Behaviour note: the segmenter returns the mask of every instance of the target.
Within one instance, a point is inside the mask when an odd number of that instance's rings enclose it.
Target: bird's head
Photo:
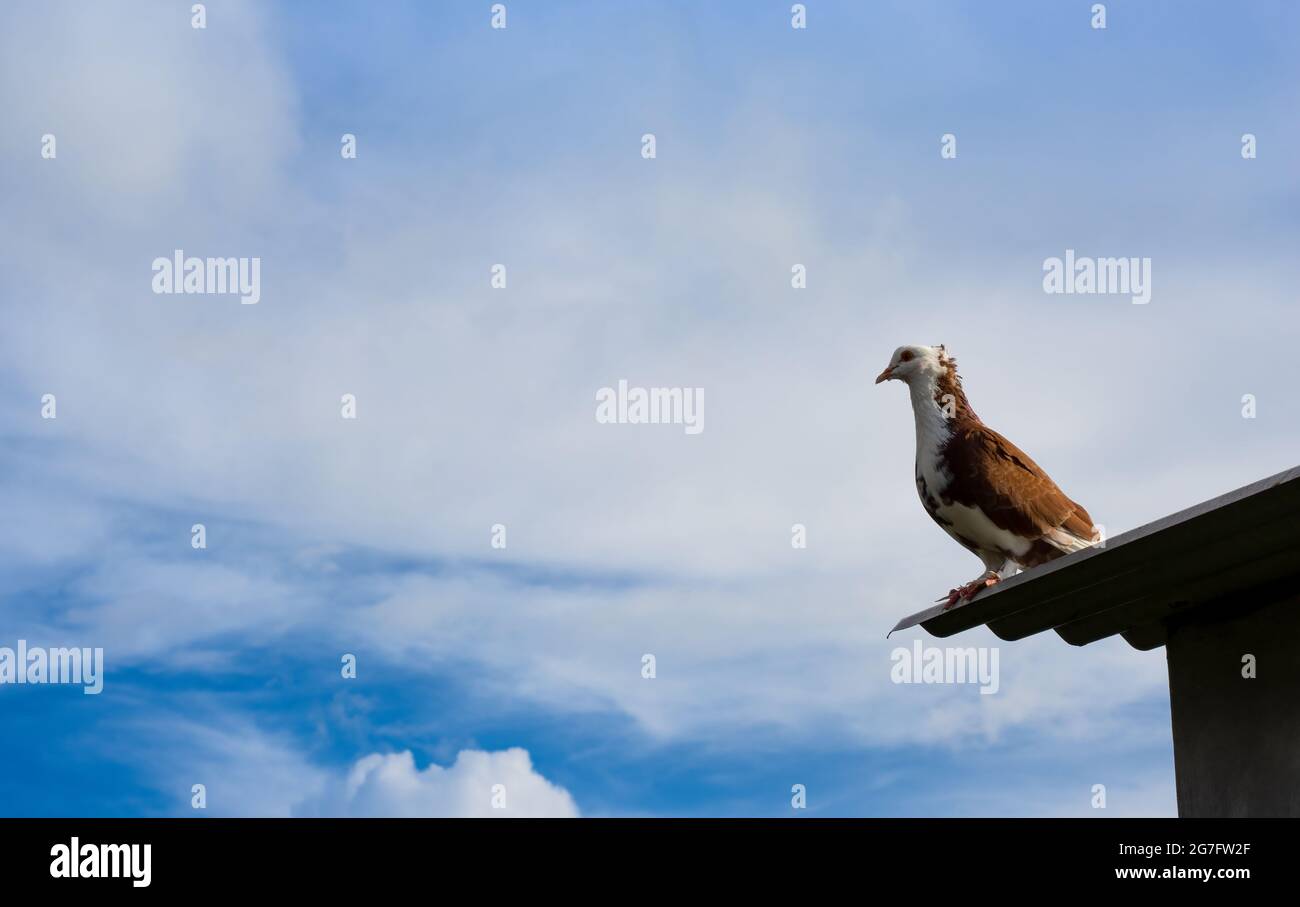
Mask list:
[[[902,346],[895,350],[888,365],[875,380],[876,385],[888,380],[900,380],[910,385],[919,378],[935,381],[948,370],[951,360],[942,344],[935,346]]]

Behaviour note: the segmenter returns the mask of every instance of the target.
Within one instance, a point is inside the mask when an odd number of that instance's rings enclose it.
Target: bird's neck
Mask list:
[[[938,383],[934,378],[927,376],[918,376],[909,386],[916,430],[916,449],[918,461],[924,457],[936,454],[951,435],[953,427],[951,421],[940,404]]]
[[[920,374],[908,383],[916,427],[918,461],[924,456],[937,456],[938,452],[963,421],[980,422],[970,407],[954,365],[950,364],[946,370],[938,374]]]

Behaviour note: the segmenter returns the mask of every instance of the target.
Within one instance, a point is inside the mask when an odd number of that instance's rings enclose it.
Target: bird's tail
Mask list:
[[[1100,543],[1103,539],[1099,526],[1089,525],[1089,535],[1086,537],[1071,530],[1066,524],[1053,530],[1044,536],[1044,540],[1054,547],[1066,554],[1087,549]]]

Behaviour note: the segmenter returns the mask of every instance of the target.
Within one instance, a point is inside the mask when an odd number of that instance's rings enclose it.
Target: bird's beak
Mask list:
[[[879,384],[894,377],[893,373],[894,369],[891,365],[885,369],[875,380],[875,384]]]

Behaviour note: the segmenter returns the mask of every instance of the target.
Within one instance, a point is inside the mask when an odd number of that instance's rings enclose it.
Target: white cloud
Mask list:
[[[1146,772],[1136,777],[1115,777],[1113,773],[1081,772],[1077,770],[1048,779],[1042,777],[1014,782],[1014,796],[1008,796],[1010,783],[965,783],[943,791],[942,799],[933,799],[933,811],[926,814],[1010,817],[1109,818],[1177,817],[1177,800],[1174,776],[1171,764],[1168,770],[1161,772]],[[1105,786],[1105,807],[1094,807],[1096,785]]]
[[[71,1],[34,4],[5,4],[0,13],[0,104],[7,122],[0,144],[11,160],[47,165],[37,192],[29,194],[45,202],[38,231],[63,220],[110,218],[115,230],[140,231],[159,218],[190,237],[210,231],[282,179],[281,164],[297,147],[296,95],[284,64],[269,46],[266,17],[255,3],[231,2],[211,11],[208,30],[191,29],[187,4],[110,2],[85,5]],[[43,162],[32,153],[38,136],[54,134],[59,156]],[[192,217],[200,206],[211,214],[205,218]]]
[[[171,713],[154,700],[151,709],[139,711],[124,723],[108,756],[149,767],[152,781],[163,795],[165,815],[195,815],[193,785],[202,784],[206,803],[203,814],[226,817],[250,816],[284,818],[292,816],[294,805],[324,791],[332,779],[330,772],[312,763],[285,735],[265,732],[248,719],[232,711],[215,713],[194,700],[186,713]]]
[[[1047,466],[1113,533],[1289,465],[1298,435],[1289,400],[1269,397],[1253,425],[1234,417],[1239,388],[1221,392],[1223,362],[1267,333],[1284,350],[1297,339],[1290,284],[1260,276],[1215,281],[1212,254],[1140,310],[1042,297],[1035,255],[1016,249],[934,274],[924,266],[932,208],[878,174],[867,154],[835,134],[800,139],[806,124],[742,112],[699,141],[695,167],[658,161],[660,180],[639,182],[580,163],[535,181],[506,173],[354,168],[346,191],[296,182],[293,155],[304,130],[290,78],[253,6],[224,6],[205,34],[192,32],[184,8],[76,7],[67,27],[31,9],[4,23],[2,91],[14,215],[0,226],[9,272],[0,350],[18,393],[4,396],[5,422],[23,441],[67,448],[62,467],[103,500],[230,515],[280,528],[285,553],[319,542],[466,561],[494,556],[505,563],[653,575],[653,586],[516,585],[481,572],[399,578],[366,609],[349,609],[230,562],[201,567],[131,554],[132,539],[106,540],[75,506],[45,507],[46,493],[19,497],[5,529],[42,558],[103,556],[82,582],[92,604],[69,618],[128,659],[167,657],[203,641],[331,629],[415,666],[437,658],[469,658],[511,694],[562,709],[616,708],[658,737],[712,738],[738,724],[880,744],[986,740],[1017,724],[1081,736],[1113,730],[1114,707],[1162,694],[1162,659],[1111,643],[1074,651],[1052,636],[1003,646],[1001,693],[889,685],[885,628],[980,568],[927,520],[913,492],[911,418],[899,389],[869,385],[894,345],[946,341],[962,360],[974,407]],[[202,241],[218,253],[263,256],[266,290],[258,307],[149,294],[150,259]],[[618,378],[707,388],[707,430],[703,435],[594,423],[594,390]],[[480,766],[418,771],[399,756],[370,756],[356,790],[334,789],[331,809],[393,806],[399,790],[434,805]],[[847,148],[866,182],[830,206],[791,175]],[[1289,357],[1251,355],[1241,392],[1291,386]],[[19,402],[49,391],[60,397],[58,424],[43,424]],[[493,295],[485,275],[498,258],[511,265],[511,290]],[[39,161],[35,135],[60,133],[59,161]],[[810,265],[810,289],[789,290],[789,263]],[[361,419],[339,420],[340,393],[358,393]],[[507,523],[510,549],[491,552],[487,527]],[[790,523],[809,525],[810,548],[789,549]],[[1228,317],[1223,299],[1252,299],[1252,316]],[[638,673],[643,652],[660,658],[654,682]],[[341,167],[332,135],[318,154]],[[983,217],[986,199],[953,215]],[[191,558],[183,519],[176,545]]]
[[[1040,726],[1044,740],[1118,735],[1136,745],[1167,740],[1168,727],[1125,716],[1124,706],[1165,694],[1164,652],[1136,652],[1117,638],[1076,650],[1051,633],[1012,644],[978,628],[959,640],[935,641],[918,630],[884,638],[896,615],[920,604],[909,602],[910,577],[894,575],[867,584],[856,576],[792,571],[783,575],[703,586],[679,581],[625,589],[528,587],[486,572],[452,576],[405,575],[377,604],[339,618],[348,634],[410,669],[468,659],[483,669],[502,697],[534,700],[556,709],[620,711],[629,715],[654,739],[716,739],[761,726],[790,738],[882,746],[924,744],[980,746],[997,742],[1010,728]],[[1000,650],[1000,688],[995,695],[981,695],[975,685],[900,685],[890,682],[892,649],[911,646],[914,637],[928,645],[997,646]],[[641,676],[642,655],[656,656],[656,678]]]
[[[185,696],[186,712],[157,709],[126,719],[120,727],[122,744],[112,756],[133,761],[146,759],[171,804],[166,814],[192,814],[192,785],[204,785],[207,814],[218,816],[531,817],[577,817],[580,811],[570,793],[538,774],[526,749],[515,747],[497,751],[462,749],[447,768],[432,763],[418,770],[411,750],[359,757],[349,768],[336,769],[319,764],[288,733],[266,730],[235,708],[212,709],[207,698]],[[493,808],[494,786],[504,785],[504,809]]]
[[[373,753],[358,760],[344,779],[334,779],[324,793],[300,805],[295,811],[297,815],[411,817],[506,817],[559,818],[578,817],[578,809],[571,795],[536,772],[526,749],[514,748],[501,751],[462,750],[449,768],[431,764],[419,771],[410,750],[387,754]]]

